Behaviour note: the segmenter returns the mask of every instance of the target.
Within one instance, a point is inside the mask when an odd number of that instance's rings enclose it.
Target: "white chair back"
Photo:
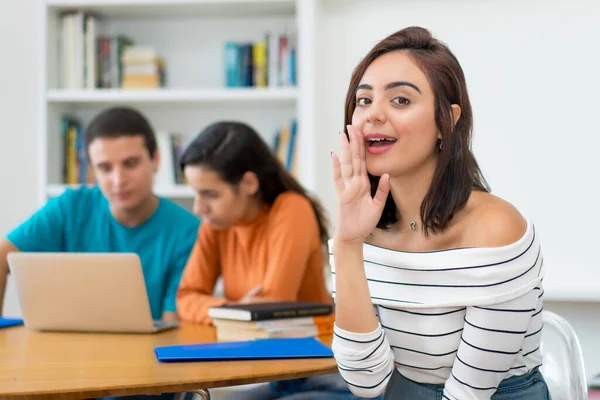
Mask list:
[[[588,400],[587,387],[583,356],[577,335],[571,325],[562,316],[550,311],[543,311],[544,328],[542,332],[541,347],[543,358],[543,364],[540,369],[548,386],[552,400]]]

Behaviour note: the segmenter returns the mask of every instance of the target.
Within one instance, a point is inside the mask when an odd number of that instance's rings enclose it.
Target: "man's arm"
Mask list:
[[[53,198],[26,220],[6,235],[6,238],[0,239],[0,316],[2,313],[2,308],[8,272],[8,264],[7,257],[8,253],[15,251],[32,252],[37,252],[52,251],[56,252],[65,250],[64,234],[65,220],[67,217],[67,211],[72,212],[75,207],[79,204],[75,198],[73,190],[68,190],[60,196]]]
[[[9,271],[7,257],[8,253],[13,252],[19,251],[19,249],[15,246],[7,239],[2,239],[0,242],[0,317],[3,313],[3,303],[8,275]]]

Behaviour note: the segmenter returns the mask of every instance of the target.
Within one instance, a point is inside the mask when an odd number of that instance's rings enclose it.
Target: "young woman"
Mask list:
[[[548,388],[538,368],[542,363],[541,343],[544,263],[534,225],[507,202],[491,194],[471,151],[472,113],[462,67],[449,49],[423,28],[413,27],[394,33],[377,44],[355,68],[346,97],[345,114],[346,134],[341,134],[341,157],[331,153],[338,201],[337,224],[331,244],[335,285],[336,317],[333,348],[341,374],[353,393],[370,398],[383,392],[388,399],[549,399]]]
[[[324,273],[327,227],[322,208],[283,167],[269,147],[251,127],[237,122],[219,122],[208,127],[188,146],[182,157],[181,163],[189,185],[197,192],[193,210],[203,218],[197,240],[183,274],[177,296],[177,309],[181,319],[209,325],[208,307],[227,303],[267,301],[290,301],[294,300],[331,303],[331,296],[326,287]],[[272,383],[236,394],[234,399],[297,399],[301,398],[354,399],[338,373],[326,376]],[[224,279],[224,297],[213,297],[213,290],[219,275]]]
[[[233,302],[276,301],[289,301],[294,300],[331,303],[331,296],[326,288],[324,273],[327,226],[322,208],[283,167],[269,147],[252,128],[244,124],[232,122],[220,122],[210,126],[191,142],[182,156],[181,162],[187,182],[197,193],[194,204],[194,212],[201,217],[202,222],[196,242],[182,276],[177,296],[177,309],[181,319],[209,324],[208,307]],[[212,296],[215,283],[221,275],[223,279],[225,296],[221,299]]]

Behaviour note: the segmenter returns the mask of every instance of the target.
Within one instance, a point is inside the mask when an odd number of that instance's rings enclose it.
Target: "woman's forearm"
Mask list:
[[[335,268],[335,281],[336,325],[342,329],[350,332],[363,333],[373,332],[378,326],[378,321],[375,314],[364,269],[363,244],[351,244],[333,241],[333,253]]]

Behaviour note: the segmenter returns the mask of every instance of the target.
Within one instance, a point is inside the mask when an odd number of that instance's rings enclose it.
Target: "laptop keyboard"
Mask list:
[[[153,321],[153,323],[154,327],[159,328],[163,327],[174,326],[178,324],[178,321]]]

